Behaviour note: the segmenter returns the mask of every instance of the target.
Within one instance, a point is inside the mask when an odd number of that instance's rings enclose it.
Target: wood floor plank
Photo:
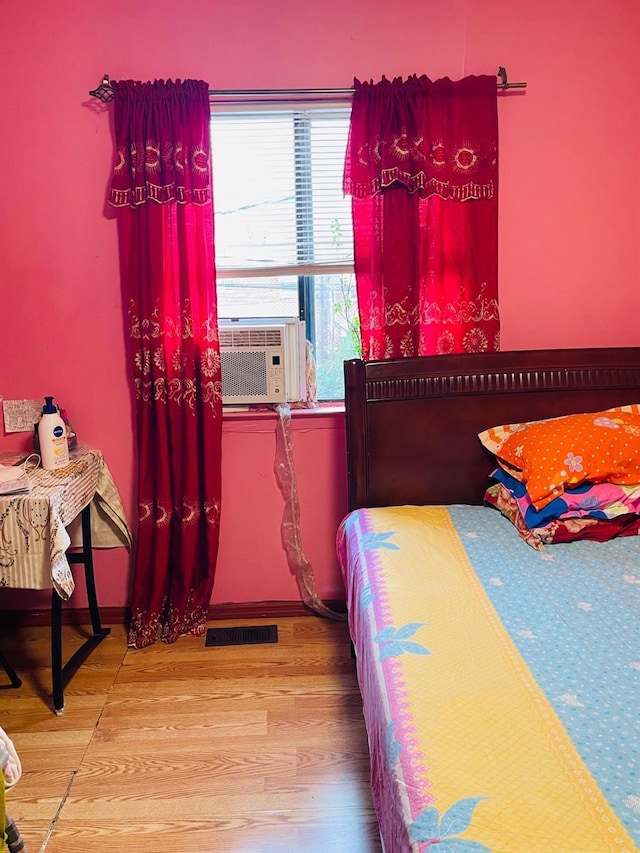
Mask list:
[[[318,814],[301,811],[294,815],[290,812],[252,815],[246,818],[133,822],[116,818],[108,823],[92,820],[88,822],[75,821],[73,830],[67,831],[67,823],[63,818],[59,821],[47,847],[47,853],[85,853],[93,849],[129,850],[134,839],[136,853],[164,853],[172,849],[197,853],[381,853],[376,820],[372,812],[353,813],[347,812],[338,816],[333,813]]]
[[[205,661],[184,662],[177,660],[167,661],[161,665],[151,665],[146,668],[124,666],[118,677],[118,683],[121,687],[128,681],[138,683],[142,681],[167,681],[177,679],[212,682],[225,681],[231,678],[235,680],[238,667],[238,660],[221,660],[209,659]],[[261,678],[314,676],[319,674],[350,673],[354,664],[347,655],[340,657],[326,657],[314,659],[280,659],[276,654],[255,659],[250,658],[242,663],[246,676],[255,679]]]
[[[361,810],[367,787],[363,784],[360,789],[353,785],[290,784],[274,791],[228,791],[219,792],[190,794],[184,793],[174,778],[173,796],[168,796],[166,790],[159,790],[157,795],[144,788],[139,795],[134,781],[130,787],[99,796],[83,798],[69,796],[62,813],[66,820],[108,819],[145,820],[180,819],[197,820],[203,817],[240,819],[256,813],[268,812],[295,813],[299,811],[353,813]]]
[[[239,737],[266,736],[268,732],[268,712],[261,710],[251,711],[221,710],[217,709],[208,717],[186,709],[181,709],[161,728],[152,723],[141,725],[139,713],[134,716],[130,725],[123,727],[124,717],[118,714],[103,715],[100,726],[95,732],[94,739],[95,744],[103,742],[118,743],[122,749],[129,743],[139,744],[148,741],[158,742],[161,737],[164,741],[174,741],[184,742],[186,738],[205,740],[208,744],[216,738],[226,739]]]
[[[81,853],[101,848],[152,853],[173,849],[203,853],[327,853],[381,853],[369,783],[369,758],[360,697],[345,624],[315,617],[291,617],[277,620],[232,621],[232,625],[278,624],[279,643],[250,646],[205,647],[204,638],[187,637],[170,646],[159,644],[143,650],[127,649],[125,628],[117,625],[67,686],[65,713],[55,717],[50,705],[48,629],[20,629],[20,642],[2,646],[26,684],[18,690],[0,691],[0,722],[14,741],[22,759],[25,775],[9,795],[9,809],[32,853]],[[82,630],[65,625],[65,650],[82,641]]]
[[[59,720],[65,719],[65,725],[75,730],[93,732],[104,709],[106,695],[73,697],[73,701],[68,701],[63,715],[56,717],[53,713],[50,697],[35,697],[28,699],[14,697],[10,698],[4,693],[0,692],[0,719],[6,732],[44,732],[59,731],[61,727]],[[70,700],[69,693],[66,698]]]

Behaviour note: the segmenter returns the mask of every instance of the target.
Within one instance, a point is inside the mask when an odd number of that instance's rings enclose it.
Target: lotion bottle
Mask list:
[[[38,436],[42,466],[46,470],[55,470],[69,465],[69,455],[66,426],[57,408],[53,403],[53,397],[45,397],[45,404],[38,427]]]

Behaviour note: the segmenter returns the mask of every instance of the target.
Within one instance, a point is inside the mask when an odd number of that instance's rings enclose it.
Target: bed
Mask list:
[[[376,362],[346,361],[345,390],[349,512],[338,530],[337,547],[347,592],[348,615],[369,742],[373,798],[385,853],[428,850],[434,853],[631,853],[640,847],[640,537],[622,535],[605,542],[582,540],[531,548],[508,517],[484,500],[497,460],[477,436],[495,425],[534,422],[640,403],[640,348],[602,348],[453,355]]]

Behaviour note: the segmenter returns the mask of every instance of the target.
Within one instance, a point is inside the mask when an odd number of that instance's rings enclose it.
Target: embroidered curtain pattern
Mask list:
[[[211,201],[210,146],[208,133],[203,126],[205,95],[207,126],[209,117],[208,92],[204,93],[202,81],[156,81],[152,84],[130,81],[112,82],[117,117],[116,134],[117,158],[112,175],[110,201],[116,207],[141,205],[148,201],[204,204]],[[193,121],[193,108],[202,110],[201,120]]]
[[[201,81],[160,81],[151,83],[113,82],[116,153],[109,201],[117,207],[123,288],[130,342],[130,365],[135,395],[138,474],[138,524],[132,592],[132,615],[128,644],[141,648],[160,639],[171,643],[184,634],[203,635],[213,585],[218,546],[220,513],[222,396],[216,305],[210,153],[208,84]]]
[[[356,79],[344,175],[344,192],[352,196],[355,266],[363,357],[368,360],[467,351],[499,350],[499,320],[497,290],[497,196],[498,174],[497,92],[495,77],[468,77],[460,81],[415,76],[362,84]]]

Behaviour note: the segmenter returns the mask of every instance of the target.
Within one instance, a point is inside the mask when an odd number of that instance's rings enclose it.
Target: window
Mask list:
[[[342,178],[350,115],[349,109],[277,108],[250,112],[213,112],[211,121],[218,309],[220,318],[243,318],[298,317],[306,322],[307,339],[313,344],[317,368],[319,400],[343,399],[343,360],[356,356],[359,342],[353,261],[353,241],[350,199],[343,197]]]

